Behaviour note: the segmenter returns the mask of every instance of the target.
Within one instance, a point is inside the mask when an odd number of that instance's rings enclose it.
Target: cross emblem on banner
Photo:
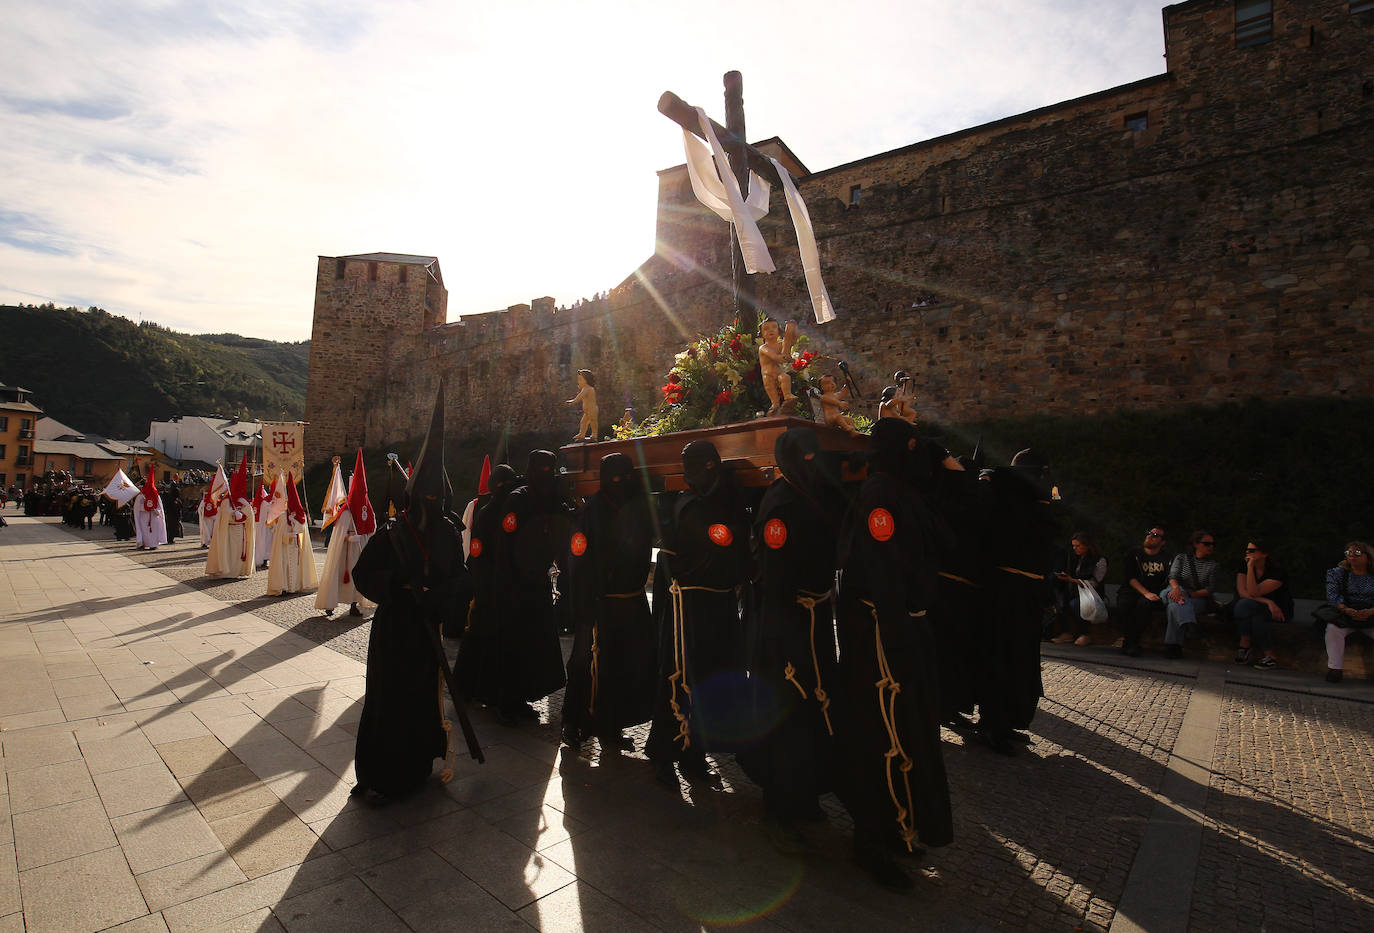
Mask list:
[[[288,454],[296,445],[296,440],[289,432],[281,431],[276,431],[272,433],[272,443],[273,449],[282,454]]]

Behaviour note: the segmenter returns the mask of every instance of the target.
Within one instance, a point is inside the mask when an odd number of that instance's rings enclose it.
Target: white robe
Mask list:
[[[167,543],[167,539],[164,512],[160,501],[155,509],[149,510],[145,508],[146,499],[141,491],[133,501],[133,513],[135,529],[135,538],[139,547],[148,548],[158,547]]]
[[[213,577],[249,577],[254,571],[254,518],[250,502],[240,499],[232,509],[227,502],[221,505],[214,528],[206,563],[206,575]]]
[[[255,543],[255,561],[257,565],[262,565],[269,560],[272,544],[272,529],[265,521],[259,520],[256,522]]]
[[[360,607],[373,607],[372,603],[358,593],[352,579],[352,571],[364,547],[373,535],[356,535],[352,514],[345,509],[335,521],[320,579],[315,608],[331,611],[340,604],[357,602]],[[348,581],[343,580],[347,570]]]
[[[211,541],[213,529],[218,515],[206,516],[205,511],[205,502],[203,497],[197,507],[199,535],[199,539],[202,546],[208,547]]]
[[[295,521],[288,512],[274,523],[271,554],[268,573],[267,594],[273,596],[289,593],[303,592],[316,587],[318,582],[309,532],[306,525]]]

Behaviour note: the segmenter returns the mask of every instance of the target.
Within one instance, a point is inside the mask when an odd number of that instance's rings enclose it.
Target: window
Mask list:
[[[1131,132],[1145,132],[1148,128],[1148,115],[1145,111],[1140,113],[1130,114],[1124,117],[1124,125],[1126,129]]]
[[[32,427],[32,421],[28,418],[21,418],[20,425],[21,431],[29,431]]]
[[[8,431],[8,416],[0,416],[0,432]]]
[[[94,470],[93,460],[87,459],[85,461],[84,476],[93,476]],[[164,476],[164,482],[166,481]]]
[[[336,260],[335,275],[335,280],[344,280],[346,273],[346,260],[342,259]]]
[[[375,283],[378,279],[378,262],[368,262],[368,280]]]
[[[850,206],[858,205],[860,203],[862,195],[862,185],[852,185],[849,190],[849,198],[848,202]]]
[[[7,481],[7,474],[0,472],[0,486],[4,486]]]
[[[399,266],[398,279],[399,283],[403,285],[407,284],[408,278],[408,267],[403,264]]]
[[[16,484],[22,488],[26,485],[27,477],[26,473],[16,473]]]
[[[7,452],[7,445],[0,444],[0,459],[5,459]]]
[[[1272,0],[1235,0],[1235,39],[1237,49],[1267,43],[1272,37],[1273,18],[1272,13]]]

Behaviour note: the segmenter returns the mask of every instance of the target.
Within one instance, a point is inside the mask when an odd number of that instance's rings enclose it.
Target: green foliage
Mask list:
[[[178,333],[149,322],[138,324],[95,307],[83,312],[73,308],[0,306],[0,380],[33,390],[36,402],[49,416],[78,429],[117,438],[146,438],[150,422],[178,415],[219,415],[257,420],[279,418],[284,410],[288,419],[301,419],[304,414],[309,342],[281,343],[232,335],[191,335]]]
[[[1374,487],[1363,470],[1374,458],[1374,399],[1313,399],[1272,401],[1257,400],[1214,408],[1195,407],[1167,413],[1128,412],[1105,416],[991,421],[945,430],[944,442],[955,454],[970,453],[981,435],[990,465],[1006,464],[1018,449],[1033,445],[1048,454],[1065,505],[1066,536],[1079,530],[1095,538],[1109,563],[1108,580],[1120,583],[1124,551],[1139,544],[1151,523],[1160,523],[1169,531],[1169,553],[1183,550],[1193,529],[1204,528],[1217,536],[1217,556],[1230,571],[1230,563],[1241,561],[1246,543],[1256,537],[1268,539],[1299,597],[1321,598],[1325,570],[1338,562],[1342,545],[1352,538],[1368,540],[1374,533]]]

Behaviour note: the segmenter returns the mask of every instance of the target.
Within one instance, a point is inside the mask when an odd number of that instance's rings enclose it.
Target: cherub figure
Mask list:
[[[788,322],[784,338],[780,333],[778,322],[769,319],[763,322],[761,329],[762,342],[759,346],[758,353],[761,378],[771,404],[768,415],[779,414],[785,408],[790,409],[798,400],[791,390],[791,379],[787,369],[791,362],[791,352],[797,336],[796,322]]]
[[[816,397],[821,406],[824,423],[844,430],[852,436],[857,436],[861,433],[856,429],[853,419],[844,413],[849,410],[851,406],[848,400],[848,386],[843,386],[837,392],[835,378],[832,374],[823,375],[820,381],[820,394]]]
[[[911,423],[915,423],[917,419],[912,378],[904,371],[899,371],[894,374],[893,380],[896,389],[895,400],[899,409],[899,416]]]
[[[582,414],[578,430],[572,441],[596,441],[599,434],[599,423],[594,374],[590,370],[582,369],[577,371],[577,382],[579,390],[574,398],[565,401],[566,405],[582,404]]]

